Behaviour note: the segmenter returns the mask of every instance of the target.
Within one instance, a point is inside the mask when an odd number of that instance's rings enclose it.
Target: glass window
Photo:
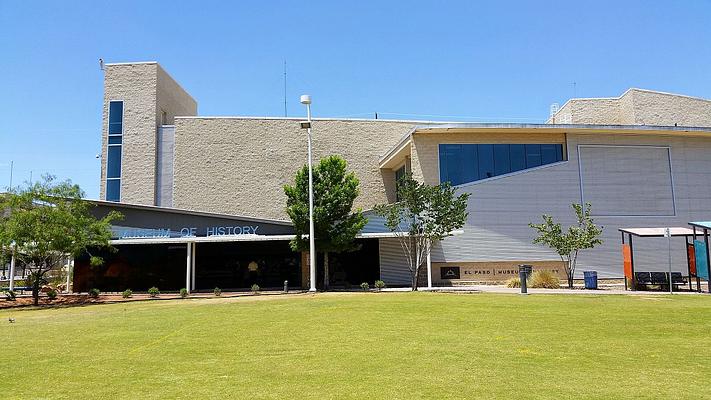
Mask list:
[[[502,175],[511,172],[511,167],[509,149],[509,144],[497,144],[493,146],[494,156],[494,169],[495,175]]]
[[[478,160],[478,150],[477,152],[478,145],[474,144],[467,144],[461,145],[462,153],[462,162],[463,162],[461,175],[461,179],[459,184],[478,180],[479,173]]]
[[[121,178],[121,146],[109,146],[108,148],[107,167],[107,178]]]
[[[458,185],[543,165],[563,161],[563,145],[559,144],[439,144],[440,168],[440,182],[450,181],[452,185]]]
[[[402,181],[405,177],[406,176],[406,172],[405,165],[402,166],[402,167],[395,171],[395,177],[396,197],[396,201],[400,201],[400,194],[399,192]]]
[[[120,179],[109,179],[106,183],[106,200],[109,201],[120,202]]]
[[[123,105],[123,101],[111,101],[109,108],[109,134],[122,134]]]
[[[108,140],[108,144],[111,145],[118,144],[122,144],[122,136],[109,136]]]
[[[541,159],[543,165],[553,163],[561,160],[558,157],[558,148],[560,148],[560,145],[552,144],[541,144]]]
[[[495,176],[494,165],[494,158],[493,145],[489,144],[478,144],[479,172],[479,178],[484,179]]]
[[[540,144],[525,144],[526,154],[526,164],[527,168],[537,167],[541,165],[541,148]]]
[[[513,172],[522,170],[526,169],[526,160],[525,145],[521,144],[510,144],[509,147],[510,153],[511,171]]]

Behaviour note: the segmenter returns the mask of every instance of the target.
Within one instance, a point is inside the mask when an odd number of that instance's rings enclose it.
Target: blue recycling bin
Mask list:
[[[597,271],[584,271],[584,281],[585,289],[597,289],[598,287]]]

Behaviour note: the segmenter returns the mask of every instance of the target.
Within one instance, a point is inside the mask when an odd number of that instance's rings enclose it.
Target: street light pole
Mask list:
[[[311,116],[310,106],[311,104],[311,97],[308,95],[302,95],[299,101],[307,107],[307,121],[308,151],[308,179],[309,201],[309,245],[310,267],[310,292],[316,292],[316,264],[315,243],[313,211],[313,195],[312,150]]]

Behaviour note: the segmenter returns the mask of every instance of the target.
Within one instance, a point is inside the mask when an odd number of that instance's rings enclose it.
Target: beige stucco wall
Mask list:
[[[547,123],[566,124],[634,125],[681,126],[711,126],[711,100],[703,99],[680,95],[632,88],[619,97],[615,98],[570,99]]]
[[[300,128],[298,119],[199,118],[181,118],[176,118],[173,207],[267,218],[286,219],[283,185],[292,183],[296,170],[307,162],[307,144],[306,131]],[[348,163],[348,169],[354,172],[360,180],[360,195],[354,205],[370,210],[375,204],[389,201],[384,189],[389,179],[394,179],[388,171],[381,171],[378,166],[380,156],[393,146],[414,126],[410,123],[382,121],[314,120],[313,125],[314,161],[331,154],[341,155]]]
[[[102,129],[102,155],[100,195],[101,199],[105,199],[107,147],[108,137],[108,110],[110,101],[120,100],[124,102],[122,161],[121,172],[121,202],[150,205],[155,203],[156,139],[156,131],[161,119],[161,110],[166,110],[170,123],[175,115],[196,115],[197,103],[155,62],[126,64],[106,64],[105,69],[103,118]]]

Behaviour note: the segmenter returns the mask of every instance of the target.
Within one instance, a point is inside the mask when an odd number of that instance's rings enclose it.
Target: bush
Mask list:
[[[88,296],[91,298],[98,298],[100,294],[100,290],[96,288],[93,288],[88,291]]]
[[[122,293],[122,297],[126,299],[129,298],[131,298],[133,293],[131,289],[127,289]]]
[[[46,293],[49,300],[53,300],[56,299],[57,295],[57,291],[55,290],[50,290]]]
[[[539,270],[532,273],[528,280],[528,285],[532,288],[549,288],[551,289],[560,288],[560,279],[551,272],[549,271]]]
[[[384,281],[380,280],[376,280],[374,283],[375,288],[379,290],[380,290],[386,287],[386,285]]]
[[[360,284],[361,289],[364,291],[368,291],[369,289],[370,288],[368,283],[366,282],[364,282]]]
[[[15,291],[9,290],[4,292],[5,296],[5,299],[8,301],[15,301],[16,299],[16,295]]]
[[[521,282],[519,277],[513,277],[508,280],[506,286],[510,288],[520,288],[521,286]]]
[[[186,298],[188,295],[189,294],[186,288],[181,288],[179,293],[181,298]]]
[[[260,291],[260,289],[259,285],[255,284],[254,283],[251,287],[251,291],[254,293],[256,293]]]
[[[214,295],[217,296],[221,296],[222,291],[221,290],[219,287],[215,287],[213,291]]]
[[[148,291],[149,297],[154,298],[156,298],[160,293],[159,289],[155,286],[148,289]]]

